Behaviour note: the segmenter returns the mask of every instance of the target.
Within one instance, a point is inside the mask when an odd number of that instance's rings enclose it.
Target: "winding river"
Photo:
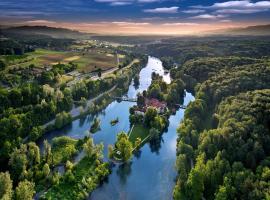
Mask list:
[[[176,130],[184,114],[184,109],[179,109],[175,114],[169,118],[170,123],[167,131],[162,136],[159,141],[145,144],[137,154],[133,158],[129,164],[121,165],[114,165],[111,173],[106,181],[91,194],[88,200],[167,200],[172,199],[172,193],[175,182],[176,173],[174,166],[176,155],[176,141],[177,137]],[[99,113],[98,116],[101,120],[101,130],[93,135],[95,143],[103,142],[104,146],[105,160],[107,160],[107,146],[115,142],[117,133],[121,131],[128,132],[130,128],[129,117],[129,108],[135,104],[131,102],[120,102],[114,101],[105,108],[103,112]],[[140,84],[136,89],[132,82],[127,93],[127,97],[136,97],[137,93],[147,89],[151,83],[151,73],[155,72],[163,76],[164,81],[170,84],[170,75],[165,73],[160,60],[149,56],[147,65],[140,71]],[[74,138],[82,138],[87,134],[94,116],[90,115],[83,118],[73,121],[71,125],[59,131],[54,131],[47,134],[44,139],[51,141],[53,137],[65,135]],[[184,101],[184,105],[186,105],[195,98],[190,93],[186,93]],[[119,123],[111,127],[110,121],[117,117],[119,118]],[[80,159],[79,155],[76,159]]]

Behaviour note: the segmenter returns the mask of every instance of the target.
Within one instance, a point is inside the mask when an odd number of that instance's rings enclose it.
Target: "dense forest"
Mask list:
[[[220,57],[235,56],[259,58],[263,56],[269,56],[270,48],[270,41],[269,37],[265,36],[258,37],[254,36],[255,37],[248,36],[244,38],[242,37],[223,37],[219,36],[215,37],[214,36],[210,37],[193,37],[179,38],[179,37],[164,39],[159,43],[155,43],[151,44],[137,46],[138,51],[143,51],[157,57],[170,57],[174,59],[177,64],[182,65],[187,61],[195,58],[210,57]]]
[[[199,57],[187,61],[180,67],[172,69],[172,77],[177,78],[182,78],[185,82],[188,89],[193,89],[196,95],[195,101],[189,104],[185,112],[185,116],[178,129],[178,136],[176,168],[179,174],[174,191],[174,199],[214,199],[218,200],[233,199],[269,199],[270,155],[269,142],[270,138],[269,129],[270,77],[269,79],[270,65],[269,58],[263,56],[263,54],[267,55],[268,49],[260,50],[267,42],[252,46],[254,54],[247,55],[245,48],[236,50],[242,52],[240,56],[233,52],[227,56],[211,57]],[[236,41],[232,46],[241,46]],[[246,44],[252,42],[245,41]],[[228,49],[224,49],[224,53]]]

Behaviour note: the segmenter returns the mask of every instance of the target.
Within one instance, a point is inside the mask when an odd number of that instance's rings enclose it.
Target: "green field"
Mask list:
[[[59,63],[64,63],[72,62],[79,65],[78,66],[79,71],[84,72],[89,72],[97,70],[99,68],[106,70],[117,66],[117,60],[115,55],[101,51],[94,50],[90,52],[71,52],[59,51],[40,49],[38,49],[33,52],[30,52],[20,56],[15,55],[9,56],[0,56],[0,59],[4,61],[8,65],[8,69],[20,67],[27,67],[32,64],[37,67],[41,67],[53,65]],[[119,56],[120,62],[124,58],[124,54]]]
[[[106,70],[115,67],[117,67],[116,57],[105,54],[103,54],[95,52],[88,52],[82,54],[79,59],[73,61],[73,63],[77,64],[79,69],[79,71],[88,72],[94,71],[95,70],[99,68],[103,69],[101,70]]]
[[[149,136],[149,129],[145,128],[144,126],[139,124],[135,124],[132,130],[129,135],[129,140],[134,144],[136,140],[136,138],[141,138],[142,141],[147,137]]]

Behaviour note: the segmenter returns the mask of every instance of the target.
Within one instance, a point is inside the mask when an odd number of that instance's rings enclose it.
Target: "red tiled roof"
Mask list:
[[[166,102],[160,101],[157,99],[151,98],[153,99],[145,99],[145,102],[146,106],[151,106],[157,108],[165,108],[166,106]]]

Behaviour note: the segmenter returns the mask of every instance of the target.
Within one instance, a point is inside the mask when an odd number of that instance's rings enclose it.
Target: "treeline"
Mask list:
[[[33,49],[30,45],[25,45],[11,39],[7,39],[5,40],[0,40],[0,55],[23,55],[25,53],[34,51],[34,47]]]
[[[245,38],[241,37],[230,37],[218,38],[214,37],[192,38],[184,38],[184,37],[164,39],[159,43],[149,44],[139,46],[136,50],[140,52],[144,51],[154,56],[161,57],[170,57],[174,59],[174,61],[180,65],[184,64],[186,61],[194,59],[201,57],[225,57],[234,55],[235,56],[251,57],[260,58],[264,56],[269,56],[270,52],[270,37],[250,37],[246,36]]]
[[[22,55],[25,53],[34,51],[37,48],[48,48],[56,50],[63,50],[67,49],[70,45],[74,43],[75,40],[71,39],[69,39],[53,38],[48,36],[42,35],[33,34],[33,35],[29,34],[13,33],[5,33],[4,35],[5,39],[1,39],[0,42],[0,55]]]
[[[269,130],[269,116],[270,91],[265,89],[270,88],[270,79],[268,75],[270,71],[270,62],[266,59],[256,59],[241,57],[228,57],[230,58],[203,59],[199,59],[186,63],[181,70],[176,70],[175,76],[183,76],[194,81],[194,85],[197,84],[196,89],[196,97],[195,101],[190,103],[185,112],[184,120],[182,121],[178,130],[179,134],[178,138],[176,167],[179,175],[174,192],[174,199],[214,199],[218,200],[233,199],[265,199],[269,198],[269,184],[270,164],[269,160],[270,150],[267,145],[270,139]]]

